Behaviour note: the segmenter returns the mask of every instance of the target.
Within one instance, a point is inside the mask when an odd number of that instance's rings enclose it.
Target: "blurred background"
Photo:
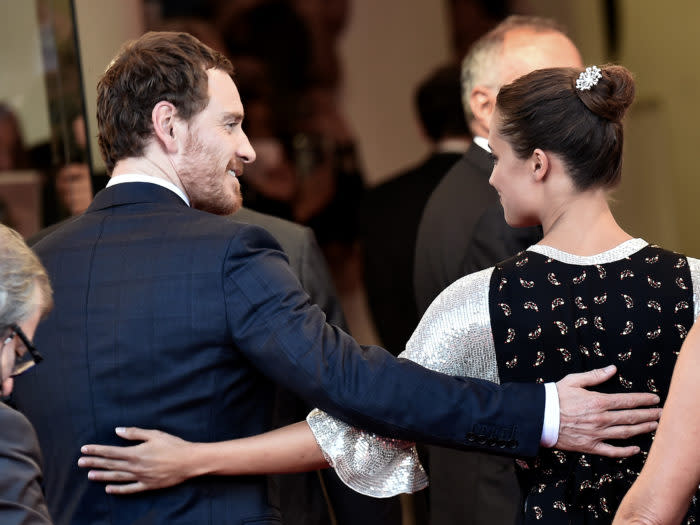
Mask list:
[[[615,194],[615,208],[623,226],[634,235],[696,257],[700,256],[698,202],[700,186],[695,157],[699,142],[700,102],[696,95],[700,81],[700,37],[695,26],[700,16],[700,3],[693,0],[677,0],[670,5],[651,0],[292,0],[0,0],[6,14],[0,21],[0,220],[29,236],[42,228],[84,210],[107,179],[96,145],[95,83],[123,42],[148,30],[183,30],[230,56],[237,70],[236,80],[246,109],[245,128],[259,156],[242,179],[246,206],[312,226],[327,258],[354,334],[363,343],[379,342],[364,305],[359,237],[360,207],[364,192],[424,157],[429,147],[417,123],[412,97],[419,82],[438,67],[459,62],[472,42],[510,13],[549,15],[565,25],[588,65],[619,61],[636,73],[638,96],[627,120],[623,184]]]

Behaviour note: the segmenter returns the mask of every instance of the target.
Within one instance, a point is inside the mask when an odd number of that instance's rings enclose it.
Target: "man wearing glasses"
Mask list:
[[[18,324],[12,323],[9,327],[10,333],[3,342],[3,369],[10,369],[9,377],[11,378],[21,374],[28,370],[33,366],[41,362],[43,358]],[[14,361],[10,368],[9,364],[14,357]],[[16,335],[19,341],[14,340]],[[7,390],[12,390],[10,386]],[[6,350],[12,348],[13,346],[13,350]]]
[[[16,232],[0,224],[0,394],[4,397],[9,396],[13,387],[13,378],[25,372],[43,359],[31,341],[41,316],[51,308],[52,294],[47,275],[42,265]],[[41,487],[41,460],[37,438],[33,428],[25,417],[0,401],[0,521],[3,525],[36,524],[50,524],[51,522]]]

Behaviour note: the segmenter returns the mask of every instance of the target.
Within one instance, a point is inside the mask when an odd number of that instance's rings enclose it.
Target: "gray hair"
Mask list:
[[[53,305],[52,291],[47,272],[35,254],[26,244],[18,232],[10,228],[0,224],[0,330],[4,330],[13,323],[18,323],[27,319],[35,312],[37,308],[41,308],[42,314],[48,312]],[[38,286],[41,298],[38,305],[34,299],[34,293]]]
[[[462,62],[461,74],[462,94],[462,102],[467,122],[471,123],[474,117],[470,105],[470,96],[475,86],[480,85],[497,90],[500,89],[501,67],[501,55],[506,34],[517,29],[524,29],[539,33],[557,32],[567,35],[562,26],[552,19],[541,17],[517,15],[512,15],[507,18],[473,44]]]

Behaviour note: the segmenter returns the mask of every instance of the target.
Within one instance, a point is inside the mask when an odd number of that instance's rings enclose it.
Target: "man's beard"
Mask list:
[[[184,156],[185,160],[179,168],[178,173],[189,197],[191,206],[196,209],[219,215],[230,215],[239,209],[242,204],[242,197],[239,184],[232,187],[233,196],[225,187],[230,181],[222,177],[217,171],[218,167],[214,166],[213,171],[203,172],[202,166],[206,166],[209,159],[216,156],[209,153],[202,143],[195,137],[190,135]],[[232,177],[227,172],[224,177]],[[226,167],[221,169],[226,172]]]

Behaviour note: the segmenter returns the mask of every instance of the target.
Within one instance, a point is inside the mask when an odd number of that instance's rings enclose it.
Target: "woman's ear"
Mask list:
[[[535,181],[539,182],[543,181],[549,172],[550,166],[550,160],[548,154],[541,149],[537,148],[533,152],[530,159],[531,172]]]
[[[165,101],[160,101],[154,107],[152,111],[152,122],[155,134],[161,144],[168,153],[177,153],[179,144],[177,139],[179,128],[176,118],[176,109],[172,103]]]

